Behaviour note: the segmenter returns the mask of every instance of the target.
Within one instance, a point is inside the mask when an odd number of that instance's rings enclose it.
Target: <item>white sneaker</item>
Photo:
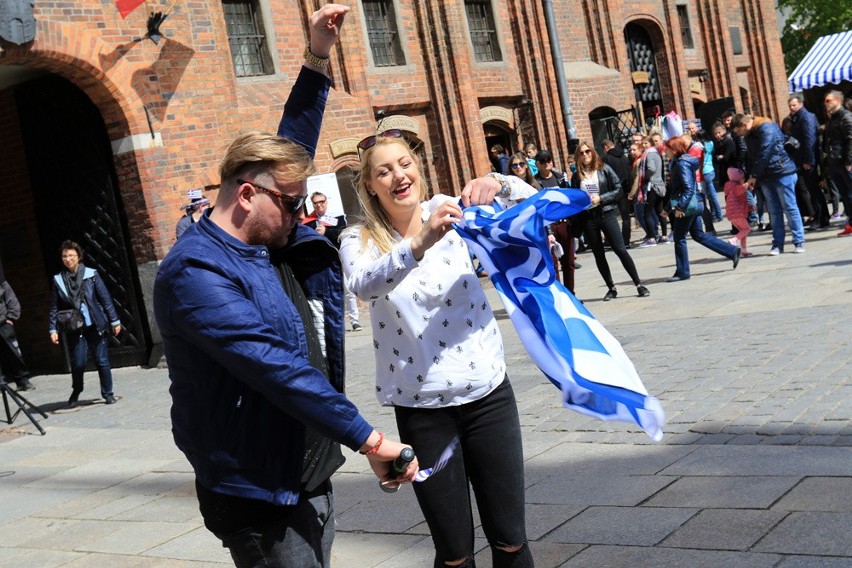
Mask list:
[[[797,253],[803,253],[805,252],[805,248],[803,244],[797,244],[799,245],[795,245],[794,252]]]
[[[781,251],[779,247],[773,247],[770,251],[769,255],[776,256],[781,254]]]

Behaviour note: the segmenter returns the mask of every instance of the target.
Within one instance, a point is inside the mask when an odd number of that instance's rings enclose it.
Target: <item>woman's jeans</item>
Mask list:
[[[704,172],[705,188],[705,193],[710,209],[711,216],[713,221],[721,221],[723,217],[721,207],[718,198],[716,188],[714,183],[715,177],[715,172]]]
[[[603,241],[601,235],[602,230],[610,244],[613,252],[617,255],[626,271],[635,285],[641,284],[635,265],[623,242],[618,224],[617,210],[613,209],[601,214],[593,209],[588,212],[589,217],[586,221],[584,232],[586,236],[587,245],[591,248],[594,255],[597,267],[608,288],[614,288],[612,276],[606,257]]]
[[[532,557],[526,544],[523,453],[519,418],[513,390],[507,377],[496,389],[482,399],[461,405],[441,408],[415,408],[396,406],[395,413],[401,441],[412,445],[422,468],[431,467],[454,438],[458,436],[460,443],[444,469],[423,483],[414,483],[414,491],[432,536],[436,551],[435,566],[444,566],[444,562],[474,558],[474,528],[469,486],[473,488],[483,530],[491,548],[495,566],[533,567]],[[508,553],[499,549],[523,545],[518,553]],[[462,374],[456,380],[465,380]]]
[[[785,214],[792,236],[792,241],[795,246],[805,242],[803,224],[796,199],[796,182],[798,176],[794,173],[777,178],[764,178],[760,180],[760,186],[765,199],[772,226],[773,245],[783,252],[785,237],[784,218]]]
[[[646,237],[656,239],[661,235],[667,236],[668,229],[666,221],[659,215],[663,210],[665,199],[653,191],[648,191],[647,196],[647,200],[644,210],[644,214],[646,229]],[[656,233],[658,225],[660,229],[660,233]]]
[[[673,213],[671,216],[673,228],[673,235],[676,260],[676,276],[682,279],[690,278],[690,270],[686,238],[687,232],[691,235],[694,241],[727,258],[733,259],[738,247],[730,244],[704,232],[701,217],[703,210],[703,204],[699,202],[699,210],[697,214],[683,217],[676,217]]]
[[[108,357],[108,340],[107,336],[108,330],[103,333],[99,333],[95,325],[84,327],[78,332],[71,332],[67,333],[68,348],[71,356],[72,380],[72,389],[76,392],[82,392],[84,388],[83,378],[87,363],[87,355],[91,351],[100,379],[101,397],[113,396],[113,384],[110,365]]]

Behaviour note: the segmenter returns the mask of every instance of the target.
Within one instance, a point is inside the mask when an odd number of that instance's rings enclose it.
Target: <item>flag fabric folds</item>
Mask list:
[[[116,5],[123,20],[130,13],[134,10],[141,5],[145,3],[145,0],[116,0]]]
[[[648,394],[632,363],[619,343],[557,279],[548,246],[545,225],[566,218],[588,208],[590,201],[587,193],[574,189],[547,189],[504,211],[499,205],[471,207],[464,210],[464,224],[457,224],[456,228],[488,273],[530,357],[554,385],[561,389],[563,402],[566,407],[603,420],[619,420],[638,424],[655,442],[663,438],[664,413],[658,400]]]

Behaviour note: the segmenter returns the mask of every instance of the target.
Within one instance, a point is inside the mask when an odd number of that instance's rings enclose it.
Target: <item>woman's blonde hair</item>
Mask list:
[[[305,180],[316,172],[313,160],[308,152],[299,144],[276,135],[260,131],[251,131],[238,136],[229,146],[219,166],[221,185],[220,195],[227,196],[238,186],[237,178],[243,176],[269,175],[280,182],[287,183]]]
[[[374,145],[363,152],[361,156],[361,166],[356,179],[357,194],[363,210],[363,223],[354,226],[346,231],[359,231],[363,251],[371,238],[382,253],[388,253],[396,243],[394,236],[394,231],[387,213],[382,207],[377,196],[369,192],[367,185],[370,180],[372,154],[381,146],[392,144],[398,144],[407,150],[415,165],[419,174],[420,201],[425,201],[428,197],[428,187],[423,172],[422,161],[418,155],[412,151],[405,139],[378,136]]]

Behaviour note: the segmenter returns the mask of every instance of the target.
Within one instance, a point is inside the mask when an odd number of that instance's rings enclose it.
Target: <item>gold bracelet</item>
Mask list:
[[[324,69],[328,67],[330,61],[330,57],[321,58],[316,56],[311,52],[310,48],[310,44],[308,44],[305,49],[304,56],[305,60],[312,65],[319,68]]]

